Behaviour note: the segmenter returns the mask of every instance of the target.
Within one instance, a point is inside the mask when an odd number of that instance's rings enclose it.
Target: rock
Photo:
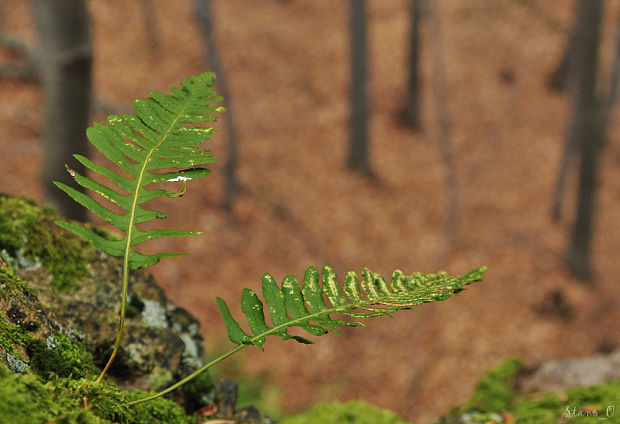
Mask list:
[[[27,288],[1,300],[3,315],[23,326],[39,326],[32,333],[41,338],[47,337],[55,331],[72,332],[83,335],[92,344],[95,363],[101,369],[106,363],[116,336],[121,295],[122,260],[107,255],[71,233],[53,224],[59,217],[50,208],[41,208],[28,199],[0,195],[0,255],[5,266],[10,265],[17,276],[27,283]],[[204,349],[199,322],[186,311],[170,302],[149,273],[140,270],[130,272],[128,306],[122,348],[108,374],[121,386],[145,390],[161,388],[179,379],[204,364]],[[19,362],[13,362],[13,368],[19,368]]]
[[[268,417],[263,415],[256,407],[252,405],[236,410],[238,394],[238,385],[233,381],[226,378],[219,380],[215,388],[214,399],[215,408],[218,414],[218,418],[232,421],[238,424],[269,424],[274,422]]]
[[[620,349],[611,353],[576,359],[552,360],[543,362],[523,373],[517,380],[516,387],[518,392],[525,393],[550,391],[555,392],[561,392],[571,388],[598,385],[614,380],[620,379]]]
[[[233,381],[229,379],[223,378],[217,384],[215,389],[214,400],[220,418],[227,419],[233,419],[236,413],[235,408],[237,403],[238,393],[238,385]]]
[[[25,282],[15,276],[4,260],[0,257],[0,357],[13,373],[20,373],[26,370],[30,361],[30,356],[26,348],[34,339],[47,340],[56,332],[61,331],[65,323],[60,323],[58,319],[44,309],[36,296],[28,288]]]

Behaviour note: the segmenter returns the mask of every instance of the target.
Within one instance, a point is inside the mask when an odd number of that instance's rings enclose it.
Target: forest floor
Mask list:
[[[169,214],[166,227],[201,230],[207,235],[159,243],[153,250],[191,252],[190,258],[164,260],[152,270],[170,298],[201,320],[209,354],[226,345],[225,331],[213,300],[217,295],[236,305],[243,287],[259,288],[261,274],[267,271],[279,279],[290,273],[301,276],[307,266],[331,263],[340,274],[366,266],[385,275],[397,267],[407,272],[433,272],[440,268],[458,275],[485,264],[490,267],[484,281],[450,300],[367,322],[368,329],[345,329],[343,337],[325,336],[310,346],[276,340],[266,343],[265,352],[246,350],[241,370],[280,388],[285,411],[294,412],[324,399],[363,399],[424,423],[467,399],[481,373],[500,360],[517,354],[531,364],[549,358],[582,356],[620,346],[620,264],[620,129],[615,121],[602,156],[593,254],[596,276],[593,286],[580,284],[565,271],[561,260],[570,233],[576,178],[572,177],[564,217],[559,225],[551,224],[550,208],[569,109],[567,97],[547,91],[546,79],[561,55],[572,16],[572,1],[442,2],[440,12],[447,99],[458,184],[458,226],[450,244],[443,230],[446,213],[445,167],[439,146],[431,95],[430,28],[423,27],[422,93],[423,132],[413,133],[396,119],[405,93],[408,25],[407,0],[369,1],[372,116],[370,124],[373,182],[348,171],[345,166],[348,137],[348,37],[347,2],[298,0],[214,1],[218,42],[229,77],[241,144],[239,176],[243,186],[232,218],[221,210],[223,160],[213,166],[214,175],[191,186],[183,200],[155,202]],[[98,100],[122,112],[131,110],[131,100],[154,89],[167,91],[187,76],[207,69],[203,42],[194,19],[191,1],[152,1],[158,48],[150,48],[140,2],[91,0],[90,5],[95,49],[94,90]],[[0,191],[43,200],[40,178],[44,128],[43,95],[39,86],[18,81],[0,80]],[[31,43],[37,40],[27,1],[5,0],[0,10],[0,29]],[[603,70],[609,69],[616,10],[606,10]],[[222,122],[210,146],[217,157],[226,157],[226,136]]]

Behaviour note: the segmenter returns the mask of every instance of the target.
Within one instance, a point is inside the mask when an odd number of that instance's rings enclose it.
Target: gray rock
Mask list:
[[[520,376],[517,382],[517,390],[522,393],[541,392],[547,391],[556,392],[561,392],[571,388],[586,386],[597,385],[620,378],[620,350],[608,353],[584,358],[560,360],[552,360],[544,362]]]

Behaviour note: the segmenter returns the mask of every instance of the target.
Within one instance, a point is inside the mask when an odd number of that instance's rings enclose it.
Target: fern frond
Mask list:
[[[229,338],[236,345],[253,345],[261,350],[268,335],[276,335],[285,340],[292,339],[302,343],[313,343],[309,338],[287,334],[290,327],[299,327],[312,336],[319,336],[330,332],[341,334],[336,328],[346,326],[363,326],[363,322],[334,319],[331,315],[347,315],[357,319],[389,315],[402,309],[409,309],[419,304],[444,300],[463,290],[466,285],[479,281],[488,267],[482,267],[461,277],[451,276],[441,271],[436,274],[424,274],[416,273],[406,276],[401,270],[394,270],[390,284],[380,275],[363,268],[361,282],[354,271],[348,272],[342,285],[338,284],[335,271],[329,265],[324,265],[322,273],[322,287],[319,283],[319,271],[313,267],[307,268],[301,288],[295,277],[291,275],[285,277],[279,287],[272,276],[265,274],[262,278],[262,291],[272,326],[267,323],[263,304],[256,293],[249,289],[243,289],[241,305],[252,335],[248,334],[233,317],[226,302],[222,298],[217,298],[217,306],[225,322]]]
[[[309,338],[288,334],[288,328],[299,327],[311,335],[318,336],[331,332],[339,334],[337,327],[350,326],[364,326],[362,322],[333,319],[331,315],[346,315],[356,318],[366,318],[378,316],[389,316],[400,309],[409,309],[419,304],[444,300],[462,291],[467,285],[480,281],[487,268],[483,266],[460,277],[449,275],[442,271],[435,274],[425,274],[415,273],[408,276],[398,269],[393,272],[391,282],[387,283],[382,276],[363,268],[361,282],[354,271],[348,272],[342,285],[338,284],[335,271],[329,265],[324,265],[322,275],[322,287],[319,283],[319,271],[312,266],[306,270],[302,288],[293,275],[286,276],[279,287],[272,276],[264,274],[262,278],[262,291],[272,326],[266,322],[263,304],[256,293],[248,289],[243,290],[241,302],[242,310],[253,335],[248,335],[233,317],[226,302],[218,296],[217,306],[225,322],[229,338],[237,346],[217,357],[178,382],[155,394],[129,402],[130,405],[146,402],[171,392],[240,350],[251,345],[261,349],[268,335],[276,335],[285,340],[292,339],[302,343],[313,343]]]
[[[208,127],[199,127],[194,124],[211,122],[216,119],[214,113],[223,111],[223,107],[209,106],[220,101],[212,87],[215,77],[212,72],[189,77],[181,83],[181,89],[172,89],[172,96],[154,91],[149,93],[151,97],[133,101],[137,113],[120,116],[112,115],[107,118],[108,124],[96,123],[87,130],[88,139],[102,154],[116,165],[117,171],[101,166],[80,155],[73,156],[86,167],[108,180],[108,185],[99,183],[68,168],[75,181],[84,188],[88,189],[122,209],[121,213],[114,212],[93,198],[59,182],[54,183],[76,201],[124,233],[123,237],[117,240],[106,239],[87,228],[75,223],[57,221],[58,225],[90,241],[96,246],[112,256],[127,256],[130,269],[156,264],[162,257],[183,255],[178,253],[141,254],[133,248],[144,241],[165,237],[190,236],[200,232],[181,230],[140,230],[136,225],[167,217],[164,213],[144,208],[142,204],[159,197],[175,198],[184,194],[187,180],[201,178],[209,174],[210,170],[198,167],[216,160],[206,149],[195,146],[210,138],[215,129]],[[179,193],[160,188],[146,188],[150,185],[171,181],[181,181],[184,189]]]

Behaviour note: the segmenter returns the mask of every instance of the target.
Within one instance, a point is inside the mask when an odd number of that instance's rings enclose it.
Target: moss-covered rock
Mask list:
[[[375,424],[409,424],[409,422],[397,416],[394,412],[376,407],[360,401],[350,401],[346,403],[335,402],[320,404],[310,410],[282,420],[281,424]]]
[[[46,268],[55,289],[60,291],[74,289],[88,272],[84,250],[89,248],[87,243],[71,235],[66,231],[58,231],[54,222],[59,218],[52,208],[41,208],[34,201],[21,197],[17,198],[0,193],[0,253],[5,261],[16,267],[31,270],[36,270],[42,267]]]
[[[116,334],[120,304],[122,261],[98,250],[71,233],[53,223],[60,218],[52,209],[39,207],[31,200],[0,194],[0,361],[14,373],[34,373],[46,379],[57,377],[78,379],[95,377],[108,359]],[[170,302],[150,274],[132,270],[129,281],[129,305],[122,348],[107,375],[125,389],[155,390],[164,387],[192,372],[203,364],[204,346],[199,324],[188,312]],[[177,390],[174,395],[190,408],[198,408],[213,395],[213,384],[206,375],[200,381],[189,386],[189,391]],[[115,237],[102,230],[93,229],[106,237]]]
[[[95,370],[92,357],[87,348],[69,329],[67,323],[57,318],[45,308],[24,281],[15,276],[10,268],[0,258],[0,360],[14,372],[23,372],[30,367],[35,373],[83,376]]]
[[[39,207],[29,199],[0,195],[0,251],[4,260],[21,280],[15,281],[3,277],[10,271],[5,267],[0,277],[9,282],[0,286],[0,295],[18,298],[27,293],[17,286],[22,285],[41,302],[40,309],[51,313],[59,324],[53,329],[70,328],[77,334],[83,334],[92,346],[95,364],[101,368],[108,359],[116,334],[120,304],[122,260],[103,253],[73,234],[54,224],[60,218],[52,209]],[[129,280],[129,305],[122,348],[108,374],[122,386],[146,390],[158,388],[188,374],[203,364],[204,348],[199,323],[186,311],[170,302],[150,274],[142,271],[132,271]],[[21,322],[4,322],[0,331],[16,331],[15,326],[37,326],[39,320],[31,317],[32,308],[9,304],[2,309],[5,317],[13,316]],[[16,358],[17,365],[26,353],[23,349],[15,351],[8,348],[4,351]],[[41,352],[41,344],[31,344],[31,350]],[[50,337],[51,331],[40,335],[39,339]],[[101,230],[96,230],[106,237],[114,237]]]
[[[480,423],[493,424],[508,423],[531,424],[558,424],[589,423],[602,421],[608,423],[620,423],[620,418],[615,409],[620,398],[620,381],[612,381],[593,386],[579,387],[555,393],[533,393],[527,394],[519,393],[515,384],[519,377],[519,372],[525,372],[521,359],[513,358],[502,362],[482,377],[470,399],[464,406],[455,409],[437,421],[440,424],[465,424]]]

